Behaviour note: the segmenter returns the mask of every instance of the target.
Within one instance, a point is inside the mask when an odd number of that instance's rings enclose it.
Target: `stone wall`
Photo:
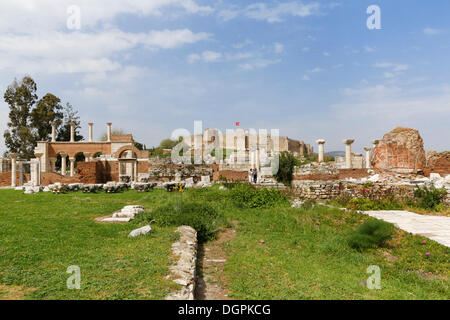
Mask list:
[[[399,200],[413,197],[416,186],[412,185],[387,184],[375,183],[371,185],[346,181],[315,181],[295,180],[292,184],[295,196],[304,199],[324,200],[331,199],[341,196],[347,196],[353,198],[367,198],[380,200],[392,197]],[[448,190],[447,197],[443,202],[450,206],[450,190]]]
[[[313,181],[322,180],[339,180],[349,178],[359,179],[370,176],[367,169],[339,169],[332,165],[324,162],[320,163],[313,163],[300,167],[296,167],[294,171],[294,180],[315,180]]]
[[[431,152],[427,157],[427,166],[425,170],[424,168],[424,173],[426,176],[430,176],[430,173],[438,173],[442,176],[444,177],[445,175],[450,174],[450,151],[445,151],[447,152],[436,153],[438,152]]]
[[[181,164],[167,164],[165,165],[150,166],[149,171],[149,177],[151,181],[170,181],[174,180],[178,178],[182,180],[189,178],[194,178],[194,182],[200,181],[202,176],[208,176],[213,180],[214,173],[218,171],[218,165],[210,165],[202,164],[204,165]]]

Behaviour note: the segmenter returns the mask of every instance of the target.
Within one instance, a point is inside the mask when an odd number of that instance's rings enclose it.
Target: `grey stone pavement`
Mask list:
[[[392,223],[399,228],[411,233],[420,235],[428,238],[448,247],[450,247],[450,217],[438,216],[430,216],[418,214],[406,211],[363,211],[363,213],[375,218],[380,219]]]

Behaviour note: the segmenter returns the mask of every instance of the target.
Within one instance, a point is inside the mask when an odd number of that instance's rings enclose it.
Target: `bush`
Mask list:
[[[415,201],[415,205],[421,208],[436,211],[439,205],[446,196],[447,192],[445,188],[438,189],[434,187],[429,188],[425,187],[421,188],[418,186],[414,193]]]
[[[160,206],[149,212],[141,214],[136,217],[136,221],[140,222],[143,221],[149,222],[153,220],[160,226],[178,226],[187,225],[192,227],[197,231],[198,241],[203,242],[215,239],[217,232],[222,226],[226,224],[226,221],[224,216],[216,212],[216,210],[208,204],[203,202],[183,202],[179,204],[171,203]]]
[[[277,181],[282,183],[286,185],[286,186],[290,186],[293,179],[293,177],[294,167],[299,164],[299,161],[290,153],[285,151],[280,153],[279,158],[279,166],[278,170],[275,175],[274,175]]]
[[[353,248],[361,251],[365,249],[381,247],[381,246],[385,245],[386,241],[391,240],[395,230],[393,225],[384,221],[378,220],[369,220],[360,225],[357,229],[349,234],[348,241],[349,246]]]
[[[273,188],[268,189],[264,188],[258,189],[247,183],[248,184],[238,184],[234,186],[231,190],[229,195],[234,205],[243,208],[265,208],[277,206],[285,206],[289,205],[289,202],[287,196],[278,190]]]

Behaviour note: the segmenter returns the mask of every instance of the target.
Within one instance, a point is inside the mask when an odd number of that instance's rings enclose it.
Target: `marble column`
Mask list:
[[[75,158],[70,157],[69,159],[70,167],[70,175],[72,178],[75,174]]]
[[[83,153],[85,157],[85,162],[89,162],[92,161],[92,153],[90,152],[85,152]]]
[[[93,142],[93,123],[88,123],[89,127],[89,138],[88,142]]]
[[[51,123],[52,127],[52,137],[51,142],[56,142],[56,123],[54,122]]]
[[[9,155],[11,159],[11,187],[16,187],[17,181],[17,176],[16,171],[17,173],[17,168],[16,161],[18,154],[14,153],[10,153]]]
[[[75,123],[71,122],[70,125],[70,142],[75,142]]]
[[[346,139],[342,141],[346,146],[345,161],[345,165],[346,169],[351,169],[352,167],[352,157],[351,144],[356,140],[352,139]]]
[[[324,161],[324,148],[325,140],[321,139],[319,139],[315,142],[318,144],[318,161],[319,163]]]
[[[112,123],[110,122],[108,122],[107,125],[107,142],[111,142],[111,127]]]
[[[365,166],[368,170],[369,169],[371,168],[370,159],[370,151],[373,149],[369,147],[365,147],[364,150],[366,151],[365,158]]]
[[[35,153],[36,161],[36,186],[39,186],[40,184],[41,176],[40,172],[42,171],[42,165],[41,158],[43,155],[43,153]]]
[[[66,174],[67,163],[66,162],[67,153],[60,153],[61,159],[61,175],[65,176]]]

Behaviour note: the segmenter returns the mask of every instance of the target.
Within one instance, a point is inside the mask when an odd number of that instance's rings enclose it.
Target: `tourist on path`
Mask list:
[[[253,172],[253,177],[255,185],[257,182],[257,169],[255,168]]]
[[[248,179],[249,183],[252,183],[253,179],[253,168],[250,168],[248,175]]]

